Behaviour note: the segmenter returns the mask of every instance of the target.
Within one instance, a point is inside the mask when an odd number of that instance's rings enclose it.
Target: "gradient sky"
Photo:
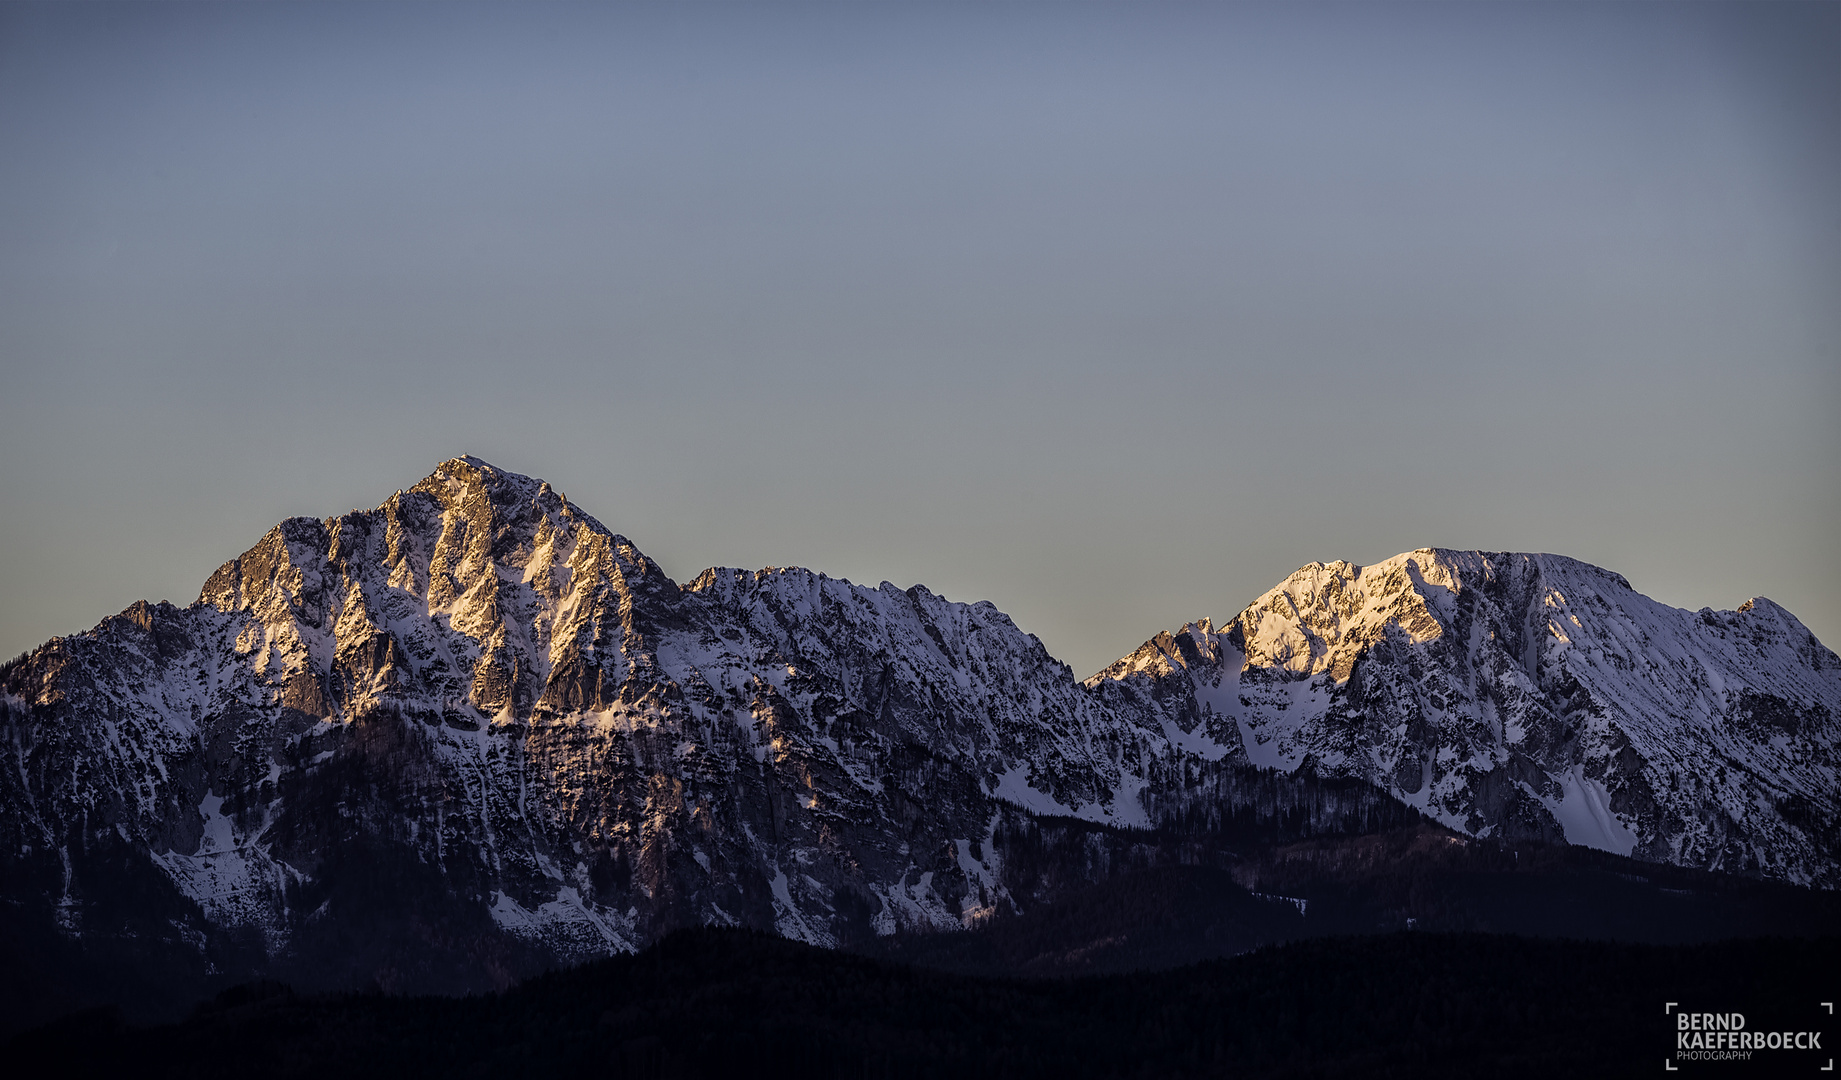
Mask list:
[[[1369,562],[1421,546],[1554,551],[1610,567],[1667,604],[1729,608],[1767,594],[1841,647],[1841,4],[1293,5],[168,5],[0,4],[0,655],[83,629],[141,597],[190,602],[209,573],[286,516],[371,507],[461,452],[546,479],[684,580],[710,565],[794,565],[996,603],[1084,675],[1184,620],[1228,617],[1304,562]]]

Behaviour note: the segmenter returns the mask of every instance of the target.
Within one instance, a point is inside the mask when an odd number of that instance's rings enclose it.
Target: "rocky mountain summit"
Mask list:
[[[1387,794],[1470,836],[1557,838],[1641,857],[1833,887],[1837,879],[1835,713],[1841,706],[1841,663],[1784,610],[1760,599],[1735,612],[1680,612],[1636,594],[1616,575],[1556,556],[1419,551],[1368,568],[1311,564],[1219,630],[1204,621],[1164,635],[1084,683],[989,603],[951,603],[921,588],[863,587],[802,569],[710,570],[684,585],[544,483],[459,457],[373,510],[286,521],[213,575],[191,607],[140,603],[84,634],[55,640],[0,670],[0,914],[19,935],[108,947],[148,965],[420,989],[500,984],[527,970],[635,948],[680,925],[744,925],[830,946],[900,930],[953,930],[1052,896],[1054,882],[1094,880],[1129,837],[1182,816],[1245,805],[1323,825],[1409,813]],[[1024,888],[1002,842],[1045,816],[1086,824]]]
[[[1219,630],[1205,620],[1159,636],[1085,682],[1118,712],[1157,716],[1173,743],[1206,756],[1239,757],[1283,772],[1362,777],[1455,830],[1476,836],[1562,840],[1648,860],[1746,873],[1831,888],[1841,883],[1841,787],[1837,783],[1841,662],[1785,609],[1763,598],[1726,612],[1673,609],[1635,592],[1622,576],[1561,556],[1427,549],[1364,567],[1341,562],[1306,565]]]

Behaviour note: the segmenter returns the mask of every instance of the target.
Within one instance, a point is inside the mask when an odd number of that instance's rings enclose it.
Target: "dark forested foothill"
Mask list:
[[[134,1029],[106,1010],[82,1014],[14,1038],[2,1048],[14,1075],[511,1077],[518,1076],[696,1077],[794,1075],[813,1078],[966,1075],[1033,1077],[1477,1077],[1628,1075],[1658,1070],[1677,1040],[1667,1001],[1820,1029],[1810,1004],[1834,996],[1841,939],[1770,939],[1669,947],[1543,940],[1507,936],[1409,933],[1305,942],[1159,973],[1037,981],[980,979],[882,962],[745,931],[682,931],[643,952],[540,977],[503,993],[457,999],[360,994],[304,997],[274,982],[237,987],[172,1026]],[[1765,1075],[1759,1069],[1804,1063],[1782,1052],[1721,1070],[1732,1075]]]
[[[1168,968],[1294,940],[1400,931],[1475,932],[1656,944],[1685,944],[1764,935],[1819,936],[1841,926],[1841,893],[1652,863],[1565,844],[1511,843],[1465,837],[1414,815],[1411,823],[1379,833],[1327,832],[1292,841],[1271,817],[1131,833],[1064,819],[1023,819],[996,837],[1018,907],[1000,906],[971,933],[901,933],[854,944],[865,955],[972,975],[1040,977],[1132,972]]]

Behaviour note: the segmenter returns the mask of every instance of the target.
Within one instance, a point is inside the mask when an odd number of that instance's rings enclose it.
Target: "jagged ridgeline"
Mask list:
[[[1616,575],[1552,556],[1416,551],[1371,568],[1312,564],[1220,630],[1205,622],[1163,636],[1084,683],[990,603],[954,604],[918,586],[868,588],[802,569],[709,570],[684,586],[545,483],[459,457],[373,510],[285,521],[212,576],[192,606],[139,603],[84,634],[55,640],[3,668],[0,863],[8,940],[27,953],[160,979],[277,975],[304,984],[449,989],[502,984],[529,970],[635,948],[678,926],[742,925],[831,946],[897,932],[954,930],[1052,898],[1041,881],[1091,882],[1147,834],[1209,833],[1225,845],[1371,831],[1430,817],[1472,837],[1561,839],[1651,859],[1829,886],[1836,884],[1835,710],[1841,709],[1841,664],[1785,611],[1761,599],[1736,612],[1676,612],[1636,594]],[[1088,851],[1021,890],[1005,851]]]

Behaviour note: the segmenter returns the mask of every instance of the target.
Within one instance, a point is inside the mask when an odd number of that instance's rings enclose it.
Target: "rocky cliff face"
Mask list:
[[[1370,820],[1372,796],[1280,790],[1297,771],[1363,778],[1473,835],[1548,835],[1659,859],[1834,885],[1836,659],[1783,611],[1762,600],[1737,613],[1679,613],[1636,595],[1614,575],[1555,557],[1418,552],[1375,567],[1309,566],[1219,632],[1202,623],[1159,638],[1084,684],[990,604],[953,604],[918,588],[866,588],[803,570],[710,570],[685,586],[545,484],[461,457],[374,510],[285,522],[213,575],[191,607],[138,604],[83,635],[53,641],[0,673],[0,888],[11,924],[209,970],[426,989],[492,985],[538,967],[635,947],[680,924],[749,925],[829,946],[899,929],[955,929],[1100,869],[1030,870],[1029,895],[1015,895],[998,841],[1031,813],[1084,819],[1104,831],[1256,804],[1330,827],[1345,810]],[[1256,765],[1282,771],[1243,784]]]
[[[1454,828],[1479,836],[1559,839],[1650,860],[1749,873],[1830,887],[1841,884],[1836,740],[1841,698],[1841,661],[1781,606],[1758,598],[1731,612],[1675,610],[1634,592],[1620,575],[1553,555],[1421,550],[1366,567],[1337,563],[1307,565],[1219,630],[1206,621],[1158,637],[1087,682],[1115,709],[1155,715],[1173,740],[1207,755],[1246,755],[1257,766],[1367,779]]]

